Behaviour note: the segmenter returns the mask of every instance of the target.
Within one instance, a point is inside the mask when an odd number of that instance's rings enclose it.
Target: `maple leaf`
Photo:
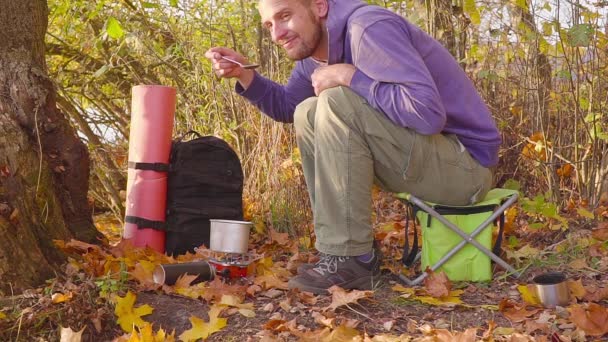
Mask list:
[[[535,309],[527,310],[527,304],[518,304],[508,299],[505,299],[500,302],[499,306],[499,310],[503,313],[503,315],[509,319],[514,322],[521,322],[525,321],[529,317],[535,314],[541,310],[539,309]]]
[[[254,283],[260,286],[265,289],[274,288],[288,290],[288,284],[286,281],[282,280],[274,274],[267,274],[260,276],[254,278]]]
[[[153,274],[156,264],[152,262],[145,260],[141,260],[135,264],[134,269],[130,273],[139,283],[145,287],[158,287],[154,282],[153,278]]]
[[[339,307],[344,305],[348,306],[348,304],[355,303],[359,300],[365,298],[369,298],[373,296],[373,291],[367,291],[353,290],[349,292],[345,290],[338,286],[334,285],[335,286],[330,287],[327,291],[332,294],[332,303],[322,311],[334,310]]]
[[[427,270],[424,271],[429,274],[424,280],[424,285],[426,290],[430,296],[439,298],[448,296],[450,292],[452,285],[447,276],[443,271],[436,273],[431,270],[427,267]]]
[[[233,294],[238,296],[246,293],[247,285],[242,285],[236,284],[232,285],[224,283],[223,280],[218,277],[209,282],[208,282],[207,286],[204,291],[201,295],[202,298],[209,302],[214,301],[219,301],[223,295]]]
[[[584,296],[584,300],[594,302],[598,302],[605,299],[608,299],[608,287],[606,288],[599,288],[595,286],[588,286],[590,287],[585,287],[586,292]]]
[[[475,342],[476,340],[477,328],[470,328],[462,332],[451,332],[445,329],[433,329],[428,324],[421,327],[420,330],[428,337],[432,337],[432,341],[443,342]]]
[[[135,330],[129,335],[125,335],[117,339],[113,342],[175,342],[175,337],[173,332],[169,335],[161,328],[155,333],[154,333],[152,324],[145,322],[144,326],[139,327]]]
[[[221,299],[220,304],[237,308],[239,313],[244,316],[250,318],[255,316],[254,307],[253,303],[243,304],[241,298],[234,295],[223,295]]]
[[[225,307],[216,305],[212,305],[208,313],[209,317],[209,322],[206,322],[202,319],[195,316],[190,316],[190,321],[192,325],[192,328],[182,333],[179,338],[184,341],[195,341],[199,339],[205,339],[214,333],[219,331],[227,325],[227,318],[219,318],[219,316]]]
[[[412,298],[423,303],[436,306],[452,306],[460,304],[464,304],[463,303],[459,296],[465,291],[462,290],[451,290],[448,296],[442,297],[438,297],[440,298],[429,296],[416,296]]]
[[[323,342],[339,342],[344,341],[344,342],[356,340],[362,334],[358,330],[344,325],[341,325],[331,331],[331,333],[327,336],[322,337],[321,340]]]
[[[118,318],[117,321],[123,330],[130,333],[133,329],[133,325],[139,327],[145,324],[145,321],[140,317],[153,313],[153,308],[146,304],[133,309],[136,298],[136,295],[129,291],[124,297],[117,296],[115,309],[115,313]]]
[[[518,262],[522,262],[522,259],[527,259],[531,257],[537,256],[540,254],[540,250],[529,245],[526,245],[519,249],[520,250],[514,251],[506,250],[507,258],[510,259],[514,259]]]
[[[586,309],[579,305],[574,305],[567,310],[571,313],[571,318],[574,324],[588,335],[595,336],[602,336],[608,333],[608,309],[595,303],[590,303]]]
[[[314,318],[315,322],[321,325],[325,326],[329,328],[333,328],[334,326],[335,317],[332,317],[334,318],[324,316],[322,313],[315,311],[310,315]]]

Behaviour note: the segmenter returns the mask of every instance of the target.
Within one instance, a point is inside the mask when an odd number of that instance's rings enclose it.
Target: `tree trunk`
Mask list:
[[[66,258],[53,244],[53,239],[69,239],[73,237],[88,242],[95,241],[99,234],[94,227],[87,199],[89,164],[87,148],[80,140],[66,118],[57,108],[55,102],[55,91],[46,73],[44,58],[44,38],[47,26],[48,7],[45,0],[0,0],[0,109],[0,280],[0,293],[18,292],[41,283],[54,275],[54,270]]]

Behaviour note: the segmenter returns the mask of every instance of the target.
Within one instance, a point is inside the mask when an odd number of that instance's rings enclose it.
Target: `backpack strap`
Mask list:
[[[155,221],[146,219],[141,217],[133,216],[127,216],[129,215],[125,216],[125,222],[133,224],[136,224],[138,229],[149,228],[162,231],[166,230],[167,226],[166,222],[162,221]]]
[[[414,262],[418,253],[419,248],[418,243],[418,235],[416,227],[416,215],[418,210],[417,206],[414,205],[408,202],[406,211],[405,234],[405,241],[402,259],[402,263],[408,267],[410,267]],[[409,220],[411,216],[414,222],[413,224],[414,234],[413,243],[411,251],[409,249]]]
[[[147,170],[161,172],[169,172],[170,168],[170,165],[165,163],[147,163],[128,161],[128,168],[142,170]]]

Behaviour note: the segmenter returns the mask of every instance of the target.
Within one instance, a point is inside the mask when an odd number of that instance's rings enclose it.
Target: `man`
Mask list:
[[[246,63],[246,58],[230,49],[215,47],[206,52],[218,76],[239,79],[235,90],[275,120],[294,123],[297,143],[301,152],[303,169],[313,208],[317,250],[322,253],[318,264],[300,268],[298,275],[289,281],[289,286],[318,294],[335,284],[344,288],[371,289],[379,274],[379,257],[374,249],[371,222],[371,191],[373,182],[392,192],[408,192],[426,200],[451,205],[467,205],[481,200],[492,186],[492,167],[497,163],[500,136],[488,109],[459,65],[438,42],[393,12],[355,0],[259,0],[259,10],[263,24],[269,30],[273,41],[283,47],[288,57],[297,61],[287,85],[280,85],[251,70],[246,70],[220,57],[225,56]]]

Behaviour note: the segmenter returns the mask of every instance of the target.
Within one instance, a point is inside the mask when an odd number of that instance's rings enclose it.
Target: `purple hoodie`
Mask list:
[[[440,133],[455,134],[473,157],[486,168],[496,165],[501,138],[490,112],[471,82],[456,61],[442,45],[417,27],[395,13],[383,8],[366,4],[357,0],[329,0],[329,11],[326,23],[329,39],[328,64],[344,63],[353,64],[356,68],[350,87],[376,109],[397,125],[410,128],[422,134],[428,135]],[[236,91],[265,113],[277,121],[292,122],[295,108],[300,102],[315,95],[311,82],[311,74],[319,64],[310,57],[297,62],[286,85],[281,85],[256,73],[250,86],[245,91],[237,81]]]

